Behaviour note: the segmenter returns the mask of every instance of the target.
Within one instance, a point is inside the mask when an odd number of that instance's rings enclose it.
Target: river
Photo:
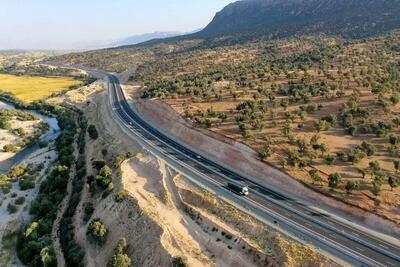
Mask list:
[[[10,166],[17,164],[19,164],[30,155],[39,149],[39,144],[37,143],[45,141],[50,141],[48,142],[55,140],[60,134],[60,128],[58,124],[58,120],[56,118],[43,115],[33,110],[26,110],[30,113],[40,118],[44,121],[49,125],[49,129],[47,133],[42,136],[39,141],[39,142],[35,143],[35,144],[25,148],[19,152],[11,159]],[[5,103],[1,101],[0,102],[0,109],[16,109],[13,105]]]

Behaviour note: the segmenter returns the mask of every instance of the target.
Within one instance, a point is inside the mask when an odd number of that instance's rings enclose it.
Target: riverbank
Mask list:
[[[40,149],[39,143],[43,143],[43,144],[56,139],[59,134],[60,130],[57,119],[47,116],[45,116],[35,111],[29,110],[22,112],[26,117],[24,121],[19,116],[11,116],[9,120],[7,121],[8,125],[7,129],[0,129],[0,173],[6,173],[14,164],[19,164],[36,151]],[[0,101],[0,110],[7,111],[18,110],[12,105]]]

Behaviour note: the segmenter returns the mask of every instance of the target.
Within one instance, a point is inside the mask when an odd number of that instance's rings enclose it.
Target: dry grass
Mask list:
[[[17,76],[5,74],[0,74],[0,91],[9,92],[15,94],[17,98],[23,101],[28,103],[46,98],[53,94],[62,92],[69,89],[72,86],[76,86],[81,84],[81,81],[75,80],[71,78],[65,77],[47,77],[25,76]]]
[[[149,66],[143,66],[132,80],[137,83],[146,85],[145,90],[162,99],[180,114],[187,117],[200,127],[207,127],[212,131],[244,143],[255,150],[262,152],[268,146],[273,153],[264,159],[280,169],[283,161],[288,161],[288,152],[296,153],[299,149],[297,140],[305,141],[306,150],[299,153],[304,167],[286,165],[285,170],[293,177],[318,190],[347,202],[400,222],[398,206],[400,199],[400,188],[391,190],[386,176],[382,182],[379,199],[381,204],[378,209],[375,205],[375,197],[371,191],[374,180],[368,163],[378,161],[382,170],[389,176],[399,177],[394,168],[394,161],[400,156],[400,146],[392,147],[390,152],[389,134],[400,136],[400,127],[392,121],[399,118],[400,104],[391,102],[392,97],[399,97],[398,80],[393,79],[388,83],[388,68],[395,70],[400,58],[400,53],[395,47],[400,41],[400,35],[378,38],[345,45],[338,40],[324,39],[283,40],[276,42],[203,50],[164,57]],[[349,130],[344,122],[344,116],[352,112],[350,100],[355,89],[359,91],[358,107],[369,112],[366,118],[355,115],[352,123],[359,130],[353,135],[349,135]],[[323,153],[310,144],[311,138],[318,133],[314,123],[329,115],[335,115],[337,121],[327,129],[320,132],[318,144],[327,144],[327,151]],[[376,153],[353,164],[348,161],[347,155],[352,150],[364,141],[376,147]],[[340,185],[332,192],[328,187],[328,175],[339,172],[343,178]],[[368,128],[382,123],[391,123],[391,128],[384,136]],[[313,168],[319,171],[322,181],[320,185],[315,185],[308,172]],[[360,183],[360,188],[347,195],[345,186],[348,181],[356,181]],[[321,105],[317,110],[307,112],[301,117],[300,107],[311,104]],[[253,107],[236,109],[246,101],[252,102]],[[337,158],[331,165],[325,160],[328,155]],[[284,134],[283,130],[289,125],[291,129],[290,134]],[[242,117],[245,130],[241,129],[238,120]],[[338,158],[337,152],[345,155],[342,161]],[[383,88],[379,94],[374,92],[374,88]],[[368,174],[364,178],[360,169]],[[287,106],[282,105],[282,100],[286,100]],[[221,114],[227,118],[221,120]]]

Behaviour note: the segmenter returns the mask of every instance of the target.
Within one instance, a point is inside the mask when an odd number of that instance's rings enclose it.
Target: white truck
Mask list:
[[[233,183],[228,183],[228,188],[236,193],[241,195],[243,196],[247,196],[249,194],[249,190],[247,186],[243,186],[239,184]]]

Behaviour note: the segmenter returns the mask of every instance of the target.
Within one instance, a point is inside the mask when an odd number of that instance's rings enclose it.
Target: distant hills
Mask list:
[[[155,39],[161,39],[178,36],[183,35],[186,33],[178,32],[156,32],[152,33],[149,33],[137,35],[135,35],[116,41],[108,45],[112,47],[124,46],[133,45],[149,41]]]
[[[209,37],[226,35],[249,34],[262,34],[271,38],[289,36],[299,34],[322,33],[337,35],[350,38],[360,38],[378,34],[400,28],[400,0],[243,0],[231,4],[225,7],[222,11],[218,12],[210,24],[201,31],[194,35],[196,37]]]

